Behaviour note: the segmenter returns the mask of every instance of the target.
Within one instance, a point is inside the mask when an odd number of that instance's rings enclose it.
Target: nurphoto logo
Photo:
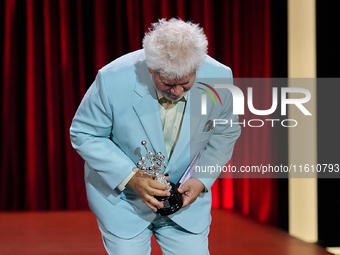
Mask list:
[[[202,94],[202,106],[201,111],[202,115],[206,115],[207,107],[207,101],[206,94]],[[216,90],[211,86],[205,83],[201,82],[196,82],[203,85],[210,89],[210,90],[214,92],[218,99],[222,107],[222,105],[223,105],[220,97]],[[197,88],[200,89],[206,92],[213,100],[215,104],[216,105],[217,105],[216,101],[214,97],[210,91],[206,89],[199,87]]]
[[[280,92],[281,95],[280,100],[281,116],[287,116],[287,105],[295,105],[304,115],[308,116],[312,115],[303,104],[307,103],[311,99],[311,95],[310,91],[304,88],[290,87],[282,87]],[[245,97],[241,89],[235,85],[227,84],[215,84],[214,87],[202,82],[198,82],[211,90],[216,95],[222,107],[221,98],[215,89],[227,89],[231,92],[233,100],[233,114],[240,115],[244,115],[245,111]],[[276,122],[280,122],[283,127],[295,127],[299,123],[294,119],[286,119],[282,120],[278,119],[251,119],[246,122],[244,119],[242,122],[232,123],[232,120],[220,119],[216,119],[213,121],[214,127],[219,124],[223,125],[229,123],[231,126],[237,124],[245,126],[247,124],[251,127],[262,127],[266,122],[270,123],[273,128]],[[278,87],[272,87],[272,96],[271,100],[272,104],[269,109],[255,109],[253,102],[253,87],[247,87],[247,106],[249,111],[253,114],[259,116],[269,115],[275,112],[278,107]],[[207,115],[207,94],[201,94],[201,115]],[[198,88],[206,92],[212,99],[217,106],[217,104],[214,95],[207,89],[199,87]],[[289,98],[288,93],[297,93],[302,95],[302,98]]]

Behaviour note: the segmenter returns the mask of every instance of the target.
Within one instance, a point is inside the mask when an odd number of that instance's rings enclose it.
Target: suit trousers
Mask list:
[[[119,254],[120,255],[150,255],[151,251],[151,237],[153,233],[161,248],[164,255],[209,255],[208,242],[209,226],[202,233],[196,234],[190,232],[181,227],[166,216],[157,216],[153,222],[146,229],[136,236],[130,239],[123,239],[108,232],[102,224],[98,220],[98,225],[101,232],[105,248],[108,254],[113,255]]]

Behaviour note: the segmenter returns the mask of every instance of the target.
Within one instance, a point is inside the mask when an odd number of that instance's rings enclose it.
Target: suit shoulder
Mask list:
[[[142,67],[145,60],[144,50],[139,50],[127,54],[120,57],[116,59],[99,70],[98,74],[96,79],[100,78],[105,85],[107,89],[116,89],[121,90],[122,86],[126,90],[133,89],[137,80],[137,74],[138,70]]]
[[[209,78],[213,78],[226,77],[230,78],[232,77],[232,73],[231,68],[223,64],[218,61],[207,55],[202,66],[198,71],[198,74],[202,77]]]

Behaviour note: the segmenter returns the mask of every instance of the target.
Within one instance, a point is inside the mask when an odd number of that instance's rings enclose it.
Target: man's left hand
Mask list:
[[[183,204],[182,208],[183,208],[190,204],[194,202],[199,195],[204,189],[205,188],[201,181],[200,181],[196,178],[191,178],[187,180],[186,180],[180,188],[178,188],[178,192],[182,194],[183,198]]]

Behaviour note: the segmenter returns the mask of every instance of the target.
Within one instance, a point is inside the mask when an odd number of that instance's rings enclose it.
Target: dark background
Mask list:
[[[340,3],[337,1],[322,1],[318,0],[316,8],[317,12],[317,78],[340,78],[340,37],[338,31],[340,27],[339,18],[339,13]],[[339,163],[340,153],[340,137],[339,133],[340,121],[338,114],[340,107],[339,99],[340,91],[340,85],[330,86],[324,86],[318,82],[317,91],[317,112],[318,124],[317,128],[318,134],[318,153],[318,164],[334,164]],[[340,213],[340,202],[339,198],[340,190],[340,179],[318,179],[318,213],[319,243],[325,246],[340,246],[340,221],[339,217]],[[334,111],[334,115],[329,113]]]

